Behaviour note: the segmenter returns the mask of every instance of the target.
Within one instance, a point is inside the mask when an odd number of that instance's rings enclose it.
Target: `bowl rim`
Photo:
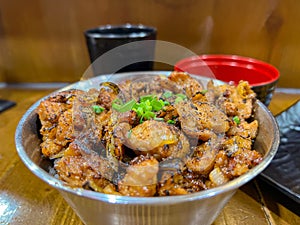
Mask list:
[[[243,68],[247,69],[259,66],[272,72],[273,75],[268,77],[269,78],[267,81],[257,82],[250,85],[256,87],[261,86],[272,83],[276,83],[280,77],[280,71],[273,65],[264,61],[258,59],[245,56],[238,55],[232,54],[203,54],[201,55],[192,56],[184,58],[175,63],[174,70],[177,71],[187,71],[190,66],[207,66],[222,65],[226,65],[234,67],[242,66]]]
[[[74,87],[80,82],[76,82],[61,89],[57,90],[38,100],[27,110],[18,123],[15,134],[15,143],[17,152],[20,158],[28,169],[39,178],[46,183],[60,191],[62,191],[79,196],[108,203],[142,205],[164,205],[175,204],[203,199],[218,195],[224,193],[237,190],[239,187],[248,182],[255,177],[267,167],[275,155],[279,145],[279,129],[275,118],[266,106],[257,99],[256,102],[270,117],[272,123],[276,126],[274,130],[274,140],[268,153],[264,158],[262,162],[243,175],[220,186],[190,194],[175,196],[147,197],[141,197],[121,196],[110,194],[106,194],[79,188],[72,188],[66,185],[61,181],[48,173],[31,160],[27,154],[22,143],[24,125],[26,122],[27,118],[35,114],[35,110],[42,100],[46,99],[50,95],[58,91],[66,90]],[[173,71],[150,71],[144,72],[134,72],[118,73],[124,76],[129,75],[138,75],[145,74],[154,75],[169,74]],[[106,75],[100,75],[87,80],[92,81],[104,78]],[[204,77],[203,79],[212,80]]]

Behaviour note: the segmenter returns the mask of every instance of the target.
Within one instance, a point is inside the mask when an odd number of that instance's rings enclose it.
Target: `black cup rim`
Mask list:
[[[105,25],[89,29],[84,32],[84,33],[86,37],[96,39],[94,38],[116,39],[139,38],[143,38],[148,37],[152,35],[156,35],[157,30],[155,27],[143,25],[141,24],[122,24],[118,25]],[[128,32],[129,33],[119,34],[114,34],[106,32],[105,33],[102,31],[112,31],[115,30],[127,30],[132,32],[133,30],[137,34],[133,35]]]

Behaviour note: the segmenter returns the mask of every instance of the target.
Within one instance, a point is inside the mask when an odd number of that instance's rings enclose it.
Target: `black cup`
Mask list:
[[[142,25],[137,25],[125,24],[123,25],[108,25],[102,26],[88,30],[84,33],[93,70],[96,75],[101,74],[136,71],[148,71],[153,70],[153,66],[155,51],[156,28]]]

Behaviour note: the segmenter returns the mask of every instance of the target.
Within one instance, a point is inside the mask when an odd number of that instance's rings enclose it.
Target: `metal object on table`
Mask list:
[[[15,104],[16,106],[16,103],[12,101],[8,100],[0,99],[0,113],[14,106]]]

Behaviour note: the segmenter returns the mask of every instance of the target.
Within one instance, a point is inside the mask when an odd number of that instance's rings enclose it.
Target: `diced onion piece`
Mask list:
[[[230,180],[226,177],[225,176],[222,172],[218,166],[217,168],[215,168],[210,172],[209,177],[209,178],[214,185],[215,186],[219,186],[223,184],[224,184]]]

